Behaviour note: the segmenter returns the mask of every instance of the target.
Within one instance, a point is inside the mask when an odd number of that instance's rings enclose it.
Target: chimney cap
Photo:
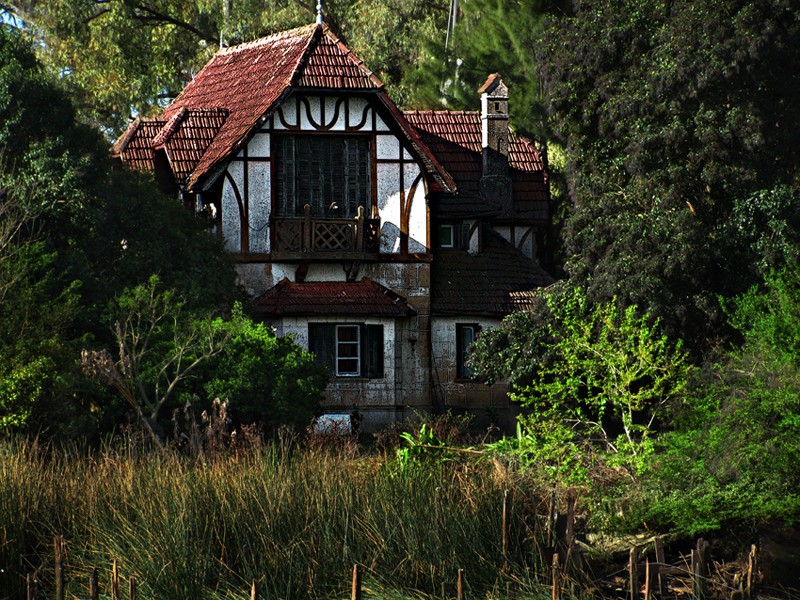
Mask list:
[[[508,95],[508,89],[503,82],[501,76],[497,73],[493,73],[488,76],[486,81],[478,90],[478,94],[484,94],[507,97]]]

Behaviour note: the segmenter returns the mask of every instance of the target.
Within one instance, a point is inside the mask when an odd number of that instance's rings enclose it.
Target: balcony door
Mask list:
[[[300,217],[304,215],[303,208],[307,203],[311,208],[311,215],[318,218],[355,218],[359,206],[364,206],[369,215],[370,203],[370,177],[371,167],[369,138],[363,136],[313,135],[276,135],[274,151],[275,169],[276,214],[280,217]]]

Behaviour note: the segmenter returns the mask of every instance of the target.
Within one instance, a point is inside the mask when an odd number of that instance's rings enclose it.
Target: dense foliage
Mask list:
[[[600,300],[616,297],[626,304],[636,304],[662,319],[669,331],[700,345],[723,324],[715,295],[737,293],[757,281],[760,248],[752,242],[772,237],[776,224],[778,240],[795,239],[786,229],[796,227],[797,193],[783,186],[797,186],[798,158],[797,146],[800,75],[795,67],[800,54],[800,29],[796,4],[790,1],[717,0],[713,2],[661,1],[642,4],[631,0],[579,1],[575,16],[552,20],[539,51],[553,131],[566,148],[571,210],[564,233],[569,275],[588,289],[591,299]]]
[[[291,400],[277,396],[265,404],[257,415],[251,406],[244,416],[262,417],[269,426],[286,422],[307,424],[315,408],[324,379],[308,357],[288,339],[277,344],[242,315],[230,322],[222,320],[238,296],[232,261],[219,240],[203,231],[203,225],[174,200],[158,193],[153,182],[130,172],[113,170],[107,155],[107,140],[80,122],[59,82],[40,67],[23,35],[4,26],[0,33],[0,156],[6,160],[0,169],[0,349],[0,432],[24,432],[66,437],[91,436],[124,423],[130,411],[139,423],[148,426],[160,444],[172,410],[197,384],[201,363],[205,380],[218,382],[212,393],[248,394],[251,405],[270,383],[258,378],[236,384],[208,369],[207,360],[222,353],[224,342],[233,339],[217,366],[221,369],[236,364],[254,371],[254,361],[265,360],[274,365],[275,394],[298,392],[298,413],[285,409]],[[243,346],[236,343],[252,332],[261,336],[261,342]],[[112,386],[105,390],[85,377],[86,372]],[[212,400],[200,395],[199,409]]]

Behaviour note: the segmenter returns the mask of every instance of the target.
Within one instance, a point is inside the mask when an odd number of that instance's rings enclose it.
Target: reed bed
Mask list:
[[[24,597],[24,575],[38,569],[43,582],[51,581],[53,535],[64,535],[66,547],[67,597],[85,597],[91,568],[107,574],[115,558],[124,577],[136,576],[139,598],[199,599],[248,598],[250,582],[257,579],[263,598],[347,598],[353,563],[363,565],[368,598],[441,598],[443,586],[454,581],[459,568],[465,569],[472,597],[500,597],[510,582],[534,595],[540,588],[536,573],[542,572],[534,508],[538,499],[533,491],[486,459],[421,462],[401,470],[392,456],[363,455],[351,450],[304,449],[287,443],[193,460],[174,452],[143,452],[107,448],[100,452],[54,451],[29,441],[0,443],[0,598]],[[505,558],[501,549],[502,498],[508,488],[515,494],[515,528]]]

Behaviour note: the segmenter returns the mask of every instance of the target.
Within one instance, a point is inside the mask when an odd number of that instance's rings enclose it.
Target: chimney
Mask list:
[[[489,76],[484,84],[478,91],[481,95],[482,155],[483,169],[480,187],[483,200],[490,206],[499,210],[503,216],[512,216],[512,192],[508,158],[509,148],[508,105],[508,90],[498,73]]]

